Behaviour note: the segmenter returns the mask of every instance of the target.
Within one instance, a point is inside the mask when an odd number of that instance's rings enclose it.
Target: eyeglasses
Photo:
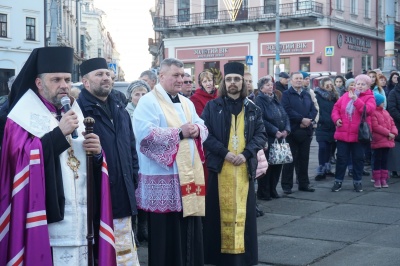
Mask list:
[[[190,81],[183,81],[184,84],[192,84],[194,82]]]
[[[232,77],[234,78],[230,77],[225,78],[225,81],[228,82],[234,82],[232,81],[237,82],[243,81],[242,80],[242,78],[240,77]]]
[[[254,81],[250,80],[246,80],[245,78],[245,82],[252,83]]]

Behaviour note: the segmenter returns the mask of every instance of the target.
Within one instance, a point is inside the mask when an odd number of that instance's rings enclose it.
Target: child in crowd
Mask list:
[[[388,171],[387,164],[389,149],[395,147],[394,138],[398,135],[398,131],[391,116],[384,108],[384,97],[378,93],[374,93],[375,98],[377,107],[371,116],[372,138],[371,147],[373,150],[374,161],[373,170],[374,187],[379,188],[387,188]]]

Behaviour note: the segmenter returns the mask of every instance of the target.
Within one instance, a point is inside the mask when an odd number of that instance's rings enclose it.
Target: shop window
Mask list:
[[[290,74],[290,58],[281,58],[280,61],[280,72],[285,72],[289,74]],[[268,74],[274,76],[275,72],[275,59],[271,59],[273,58],[269,59],[268,60]]]
[[[370,55],[365,54],[365,55],[362,56],[362,68],[363,72],[364,70],[369,71],[367,70],[373,69],[373,67],[372,63],[373,57]]]
[[[195,77],[195,64],[193,63],[184,63],[184,71],[192,76],[193,86],[194,87],[196,86],[195,83],[197,79],[197,77]]]
[[[205,0],[205,19],[218,19],[218,0]]]
[[[353,58],[343,57],[341,59],[341,64],[340,73],[344,74],[345,73],[349,72],[351,70],[352,72],[354,65],[354,60]]]
[[[310,57],[300,57],[300,62],[299,62],[300,64],[299,69],[302,71],[306,72],[310,72]]]
[[[190,0],[179,0],[178,3],[178,22],[186,22],[190,21]]]
[[[381,69],[381,71],[384,67],[384,57],[378,57],[378,64],[377,68]]]
[[[222,79],[222,76],[220,68],[220,62],[218,61],[214,61],[212,62],[204,62],[204,66],[203,71],[208,71],[212,73],[213,73],[214,80],[215,84],[214,84],[215,86],[219,85]]]

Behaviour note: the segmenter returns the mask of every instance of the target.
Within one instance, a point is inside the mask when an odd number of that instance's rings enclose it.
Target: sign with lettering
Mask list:
[[[339,48],[343,48],[343,44],[347,44],[347,48],[350,50],[358,51],[363,52],[368,52],[368,48],[369,50],[372,46],[372,44],[371,40],[366,39],[363,37],[358,37],[350,35],[342,34],[338,34],[337,39],[337,43]]]
[[[280,42],[280,55],[305,54],[310,54],[314,53],[314,40],[305,40],[303,41],[302,41]],[[261,56],[271,56],[275,55],[276,51],[276,47],[275,43],[270,42],[272,43],[261,43]]]
[[[236,45],[217,45],[213,47],[206,47],[176,48],[176,58],[187,61],[188,60],[199,60],[221,58],[239,59],[239,57],[242,61],[244,56],[249,54],[249,44],[240,44]]]

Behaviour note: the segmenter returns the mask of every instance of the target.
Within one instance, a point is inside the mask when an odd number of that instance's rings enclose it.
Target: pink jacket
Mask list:
[[[372,138],[371,147],[372,149],[385,148],[393,148],[395,145],[394,140],[389,140],[388,138],[389,132],[397,136],[398,132],[397,128],[394,123],[394,121],[388,112],[381,107],[376,107],[376,109],[373,113],[371,117],[372,129]]]
[[[256,171],[256,178],[258,178],[265,174],[268,168],[268,163],[263,149],[262,149],[258,151],[257,156],[258,163]]]
[[[355,109],[351,119],[346,112],[346,107],[351,98],[348,97],[348,92],[341,96],[337,102],[336,102],[332,111],[331,117],[336,126],[337,119],[342,119],[342,127],[337,127],[334,136],[336,140],[347,142],[358,142],[358,131],[359,125],[361,121],[361,117],[363,110],[365,104],[366,106],[367,118],[367,122],[371,128],[371,115],[376,108],[376,104],[375,99],[371,90],[367,90],[359,95],[357,99],[354,103]]]

